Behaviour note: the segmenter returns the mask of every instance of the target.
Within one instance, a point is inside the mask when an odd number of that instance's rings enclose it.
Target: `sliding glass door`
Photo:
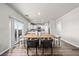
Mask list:
[[[10,17],[10,24],[9,22],[10,28],[10,38],[9,47],[11,48],[17,45],[16,44],[19,40],[20,42],[20,38],[21,40],[24,34],[24,23],[20,21],[19,22],[16,18]]]
[[[16,20],[15,19],[14,24],[15,36],[15,41],[17,41],[17,42],[21,39],[22,39],[23,34],[24,30],[24,24],[21,22]]]

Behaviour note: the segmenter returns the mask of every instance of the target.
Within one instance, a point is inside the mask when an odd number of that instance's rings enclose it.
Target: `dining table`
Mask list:
[[[57,45],[57,42],[56,42],[58,39],[58,44],[60,48],[60,43],[61,39],[60,41],[61,37],[60,36],[56,36],[51,34],[45,33],[46,34],[37,35],[34,33],[30,33],[25,35],[24,36],[24,47],[25,45],[25,40],[28,40],[39,39],[39,44],[40,46],[40,41],[44,39],[50,40],[51,38],[54,42],[54,45]]]
[[[61,37],[60,36],[56,36],[51,34],[45,33],[46,34],[37,35],[34,33],[31,33],[24,35],[24,47],[26,47],[26,44],[27,40],[39,40],[39,44],[38,42],[40,48],[41,44],[41,41],[44,40],[52,40],[52,43],[54,44],[51,44],[55,46],[56,45],[59,46],[60,48],[60,39]],[[37,53],[37,48],[36,50],[36,55]],[[57,44],[57,39],[58,41],[58,45]],[[43,52],[44,52],[44,51],[43,50]]]

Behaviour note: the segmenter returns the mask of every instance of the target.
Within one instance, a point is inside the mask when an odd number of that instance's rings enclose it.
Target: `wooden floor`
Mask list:
[[[38,49],[38,51],[37,56],[79,56],[79,48],[73,46],[67,43],[62,41],[61,43],[61,47],[53,47],[53,54],[51,55],[51,51],[49,47],[49,49],[45,49],[45,51],[44,55],[42,55],[42,49]],[[3,56],[27,56],[27,48],[24,48],[22,44],[20,46],[10,50],[10,51],[7,52],[2,55]],[[35,49],[36,48],[31,48],[29,51],[29,55],[32,56],[36,56]]]

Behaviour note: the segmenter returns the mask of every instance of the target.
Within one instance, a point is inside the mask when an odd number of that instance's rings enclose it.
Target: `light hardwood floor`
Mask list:
[[[51,51],[49,47],[49,49],[45,49],[45,51],[44,55],[42,55],[42,49],[38,49],[38,51],[37,56],[79,56],[79,48],[73,46],[63,41],[61,41],[61,47],[53,47],[53,54],[51,55]],[[24,48],[22,44],[20,46],[13,49],[3,54],[2,56],[27,56],[27,48]],[[36,56],[35,49],[36,48],[31,48],[29,51],[29,55],[32,56]]]

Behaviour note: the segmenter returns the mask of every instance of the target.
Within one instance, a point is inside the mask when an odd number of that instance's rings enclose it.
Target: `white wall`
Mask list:
[[[50,32],[51,34],[56,35],[56,20],[51,20],[50,22],[49,20]]]
[[[27,25],[27,21],[23,18],[17,13],[15,11],[5,4],[0,4],[0,53],[9,48],[9,44],[10,36],[10,29],[9,24],[10,20],[9,16],[12,16],[23,22],[25,22],[23,23]]]
[[[62,25],[61,24],[62,28],[62,37],[65,39],[62,39],[74,45],[75,46],[79,47],[79,7],[77,8],[76,8],[70,12],[66,14],[58,19],[57,18],[57,22],[60,22]]]

